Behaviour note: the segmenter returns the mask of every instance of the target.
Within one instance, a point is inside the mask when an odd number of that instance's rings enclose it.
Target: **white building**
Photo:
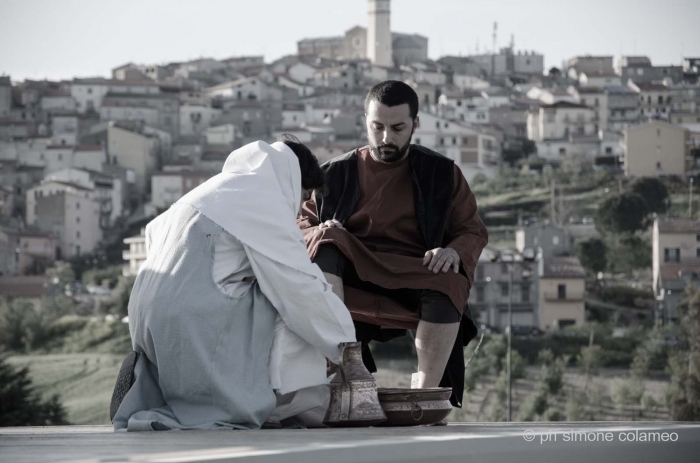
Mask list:
[[[108,146],[108,152],[110,164],[116,164],[134,172],[136,190],[141,194],[145,193],[149,184],[149,177],[156,167],[158,158],[161,148],[160,138],[143,130],[133,129],[111,123],[107,130]]]
[[[232,145],[237,138],[236,133],[236,127],[232,124],[225,124],[206,128],[202,133],[204,136],[208,145]]]
[[[182,170],[184,171],[162,172],[156,172],[151,178],[152,204],[159,209],[165,209],[169,207],[190,191],[205,182],[216,173],[209,171],[200,171]]]
[[[160,90],[157,83],[149,80],[140,82],[114,80],[101,78],[89,78],[85,79],[74,79],[70,84],[70,93],[76,103],[76,108],[79,113],[91,112],[92,111],[99,112],[103,99],[107,93],[115,93],[143,95],[150,94],[158,94]]]
[[[653,226],[652,240],[653,288],[659,302],[660,314],[665,321],[678,319],[677,308],[682,299],[686,286],[690,285],[700,287],[700,221],[694,221],[686,219],[662,220],[656,219]]]
[[[123,203],[125,185],[121,178],[104,173],[82,169],[72,168],[66,168],[46,175],[44,182],[62,182],[67,185],[69,184],[78,185],[82,187],[93,191],[95,197],[100,203],[100,208],[101,225],[107,227],[115,224],[116,220],[122,216],[124,212]],[[28,193],[27,204],[29,206],[33,199]]]
[[[220,84],[206,89],[206,94],[211,98],[217,98],[238,100],[277,101],[281,101],[283,96],[283,92],[281,88],[267,83],[263,81],[258,77],[248,77]]]
[[[468,181],[471,181],[476,174],[481,173],[489,177],[495,176],[495,170],[500,160],[500,144],[496,136],[476,127],[468,127],[430,113],[419,112],[420,124],[415,131],[412,142],[438,152],[454,160],[460,168]]]
[[[145,261],[147,257],[145,232],[142,230],[141,234],[137,236],[127,238],[122,241],[129,246],[129,250],[123,251],[123,259],[129,263],[123,266],[122,273],[125,276],[136,276],[141,266]]]
[[[440,95],[438,99],[438,113],[448,119],[469,124],[482,124],[489,123],[489,106],[485,97],[481,91],[465,90],[457,93],[451,92],[446,92]]]
[[[203,105],[182,105],[180,108],[180,130],[179,134],[182,136],[195,135],[202,133],[207,128],[213,125],[221,117],[222,110]]]
[[[50,192],[44,195],[39,194],[36,199],[35,210],[35,223],[40,230],[51,233],[56,238],[58,251],[56,256],[58,260],[66,259],[92,252],[98,244],[102,238],[102,231],[100,227],[100,202],[93,197],[93,192],[73,184],[70,188]]]
[[[74,146],[53,145],[47,147],[43,153],[40,153],[40,161],[42,161],[45,168],[45,172],[48,173],[67,168],[78,168],[96,171],[102,171],[104,164],[107,160],[106,152],[102,146],[96,145]]]

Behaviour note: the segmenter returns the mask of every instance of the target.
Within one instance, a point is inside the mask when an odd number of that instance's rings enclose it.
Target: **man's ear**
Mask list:
[[[414,120],[414,130],[420,127],[420,121],[419,116],[416,116]]]

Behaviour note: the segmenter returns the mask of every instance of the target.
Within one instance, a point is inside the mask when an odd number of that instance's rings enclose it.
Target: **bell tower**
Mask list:
[[[392,37],[390,23],[390,0],[368,0],[368,18],[367,41],[367,56],[373,64],[390,67],[393,67],[392,46]]]

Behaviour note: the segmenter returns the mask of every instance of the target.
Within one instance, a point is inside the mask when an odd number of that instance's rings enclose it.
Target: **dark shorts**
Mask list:
[[[448,296],[441,292],[433,290],[407,289],[388,289],[360,279],[357,274],[354,267],[347,257],[333,244],[321,244],[313,261],[325,273],[329,273],[341,277],[345,286],[347,286],[388,297],[392,299],[407,309],[417,313],[420,319],[428,322],[445,324],[461,322],[461,314]]]

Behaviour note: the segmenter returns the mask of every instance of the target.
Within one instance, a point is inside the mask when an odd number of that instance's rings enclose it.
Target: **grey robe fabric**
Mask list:
[[[162,241],[148,244],[149,257],[138,275],[133,288],[129,305],[129,320],[134,350],[142,353],[136,367],[136,382],[124,399],[114,419],[114,430],[126,429],[130,431],[169,429],[258,429],[275,407],[275,395],[269,381],[268,362],[273,339],[277,311],[255,283],[244,293],[237,297],[227,296],[220,291],[212,277],[214,246],[221,227],[189,205],[176,204],[154,221],[164,221],[157,226],[168,231]]]

